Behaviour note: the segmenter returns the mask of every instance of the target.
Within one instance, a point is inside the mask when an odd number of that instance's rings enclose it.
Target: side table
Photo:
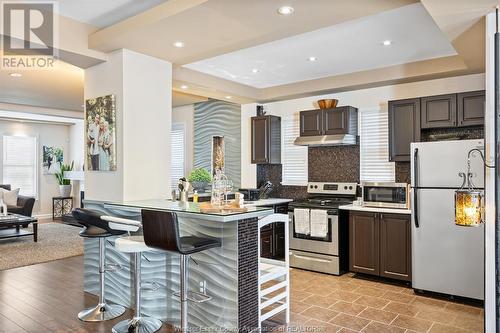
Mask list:
[[[61,219],[63,215],[71,213],[71,212],[73,208],[73,197],[69,196],[71,197],[54,197],[52,198],[53,204],[53,219]]]

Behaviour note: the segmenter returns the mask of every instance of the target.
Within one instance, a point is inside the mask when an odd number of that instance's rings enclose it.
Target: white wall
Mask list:
[[[180,123],[184,124],[185,130],[186,143],[185,152],[186,156],[185,161],[185,168],[186,176],[193,168],[194,162],[194,104],[176,107],[172,109],[172,123]]]
[[[317,96],[281,101],[264,104],[265,111],[269,114],[281,116],[311,109],[317,108],[315,102],[320,99],[327,98],[334,98],[339,99],[339,105],[350,105],[356,107],[362,111],[362,109],[387,108],[387,104],[389,100],[393,100],[468,91],[485,89],[485,78],[484,74],[477,74],[473,75],[463,76],[449,78],[386,86]],[[255,166],[250,163],[250,142],[251,138],[249,130],[250,126],[250,117],[255,114],[255,104],[242,105],[242,184],[248,187],[256,187],[255,170]],[[247,129],[247,133],[243,135],[244,130]]]
[[[495,218],[496,214],[495,207],[495,170],[486,168],[485,189],[485,195],[486,199],[485,210],[486,215],[485,220],[485,332],[496,332],[495,289],[496,280],[495,271],[496,266],[495,259]],[[486,19],[486,108],[485,132],[486,150],[486,158],[491,165],[495,164],[494,155],[495,140],[494,125],[495,112],[494,107],[494,43],[495,21],[494,13],[490,13]]]
[[[38,216],[45,217],[51,216],[52,212],[52,197],[59,195],[59,189],[57,181],[53,174],[44,175],[42,169],[42,161],[43,157],[42,150],[42,146],[49,146],[62,147],[64,151],[64,163],[71,161],[70,140],[70,129],[71,125],[48,124],[24,122],[0,120],[0,156],[3,156],[2,147],[2,135],[23,135],[34,136],[38,138],[38,199],[35,203],[33,214]],[[0,162],[0,178],[2,174],[2,165]]]
[[[99,200],[120,201],[170,197],[170,153],[172,68],[171,63],[128,50],[123,49],[109,53],[107,62],[85,69],[84,99],[111,94],[116,95],[116,132],[117,170],[112,172],[85,171],[85,184],[86,198]]]

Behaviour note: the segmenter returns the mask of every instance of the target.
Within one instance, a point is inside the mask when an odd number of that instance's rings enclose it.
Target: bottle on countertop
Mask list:
[[[193,202],[196,203],[199,201],[199,197],[198,192],[199,191],[195,190],[193,196]]]

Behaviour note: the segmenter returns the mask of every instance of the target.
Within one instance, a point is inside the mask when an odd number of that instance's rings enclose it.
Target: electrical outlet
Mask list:
[[[206,280],[202,281],[200,281],[199,286],[199,292],[205,294],[206,294]]]

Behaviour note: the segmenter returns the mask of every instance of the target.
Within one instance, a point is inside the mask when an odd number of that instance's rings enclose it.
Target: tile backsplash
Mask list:
[[[359,182],[359,145],[353,146],[317,147],[308,147],[308,181],[325,182],[331,181],[344,182]],[[284,197],[296,200],[307,198],[307,190],[305,186],[295,186],[281,185],[282,177],[282,165],[264,165],[257,165],[257,183],[259,187],[267,180],[271,181],[274,185],[274,190],[270,195],[276,197]]]

